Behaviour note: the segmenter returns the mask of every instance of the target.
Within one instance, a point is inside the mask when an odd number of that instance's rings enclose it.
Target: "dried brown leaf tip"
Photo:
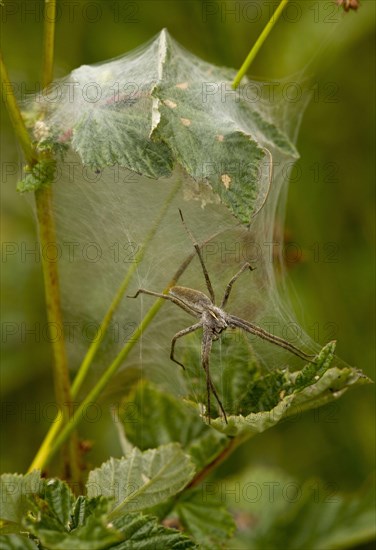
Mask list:
[[[359,7],[360,5],[360,1],[358,0],[337,0],[337,2],[338,6],[342,6],[345,12],[347,12],[351,9],[356,11]]]

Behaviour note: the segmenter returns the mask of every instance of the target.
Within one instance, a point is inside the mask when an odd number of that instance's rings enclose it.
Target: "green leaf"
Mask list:
[[[170,175],[172,168],[172,158],[167,146],[162,143],[152,142],[149,138],[151,119],[151,99],[150,97],[129,108],[122,103],[101,106],[82,117],[73,133],[72,146],[80,155],[84,163],[95,169],[118,164],[136,172],[154,178]],[[149,102],[149,118],[144,110],[146,102]]]
[[[365,489],[354,494],[344,494],[339,492],[335,486],[314,479],[301,484],[291,477],[277,470],[262,468],[246,472],[234,481],[242,490],[234,498],[230,493],[226,494],[228,503],[238,510],[236,514],[238,525],[237,541],[239,541],[239,548],[250,550],[263,550],[268,547],[277,550],[329,550],[351,548],[374,539],[376,535],[376,528],[374,518],[374,483],[369,483]]]
[[[331,342],[324,347],[318,356],[316,365],[309,364],[299,372],[290,372],[287,368],[282,371],[278,369],[250,381],[244,392],[238,399],[238,406],[241,414],[228,416],[228,424],[225,424],[222,418],[216,418],[211,421],[211,425],[223,433],[233,436],[241,435],[248,436],[265,431],[278,423],[287,417],[311,408],[316,408],[337,399],[351,386],[371,382],[361,371],[348,367],[340,368],[335,366],[331,367],[334,356],[335,343]]]
[[[159,548],[182,550],[197,548],[192,540],[175,530],[166,528],[158,524],[156,518],[144,516],[140,514],[120,515],[110,522],[109,517],[113,504],[110,500],[100,497],[89,499],[83,496],[78,497],[75,501],[67,485],[60,480],[52,479],[46,481],[46,487],[41,496],[35,493],[24,498],[27,504],[22,522],[23,526],[18,525],[18,530],[29,532],[39,541],[44,548],[51,550],[100,550],[108,548],[115,548],[119,550],[152,550]],[[37,549],[36,545],[32,540],[21,534],[0,535],[0,548],[6,550]]]
[[[259,106],[259,111],[247,99],[243,88],[236,92],[230,87],[235,72],[213,66],[200,60],[181,49],[169,36],[166,31],[162,31],[158,39],[160,46],[160,80],[151,93],[156,101],[152,138],[160,140],[168,145],[176,159],[194,179],[207,182],[214,192],[236,217],[245,223],[249,222],[250,216],[257,208],[257,200],[269,186],[272,155],[267,146],[280,148],[288,156],[297,157],[296,150],[287,137],[282,134],[271,121],[265,119]]]
[[[159,390],[148,381],[142,381],[136,385],[127,397],[123,399],[120,408],[119,420],[122,424],[128,440],[142,450],[159,447],[160,445],[175,442],[180,443],[184,450],[189,453],[198,471],[213,460],[228,444],[228,438],[204,424],[196,411],[180,400]],[[136,422],[130,422],[127,415],[130,405],[132,406],[132,411],[136,411]]]
[[[199,541],[201,547],[210,550],[217,548],[222,548],[225,541],[231,537],[235,530],[235,524],[233,518],[226,508],[225,504],[213,495],[200,489],[197,489],[188,493],[177,503],[176,510],[183,525],[194,538]]]
[[[75,502],[71,514],[70,529],[75,529],[85,524],[89,516],[90,516],[94,513],[97,515],[106,514],[109,510],[110,505],[108,500],[98,497],[89,499],[83,496],[79,496]]]
[[[26,475],[12,474],[2,474],[0,482],[1,502],[1,519],[5,521],[17,524],[21,523],[22,518],[29,508],[29,504],[28,497],[33,493],[38,494],[42,493],[44,488],[44,480],[41,479],[39,471],[34,471]]]
[[[57,517],[63,529],[69,529],[71,518],[71,510],[75,500],[74,496],[67,484],[58,479],[48,479],[45,484],[45,488],[43,496],[43,500],[47,503],[52,514]]]
[[[17,191],[22,193],[24,192],[35,191],[44,186],[50,185],[55,178],[56,162],[50,158],[43,158],[32,166],[25,166],[25,176],[17,185]]]
[[[334,341],[328,344],[322,349],[318,355],[315,363],[309,363],[301,370],[297,376],[295,383],[294,391],[299,391],[313,384],[326,372],[333,360],[336,344]]]
[[[79,497],[76,503],[72,503],[72,506],[69,523],[63,524],[67,518],[67,492],[62,489],[60,503],[56,489],[53,495],[47,495],[46,501],[34,494],[32,511],[23,521],[25,528],[41,541],[42,545],[51,550],[101,550],[121,541],[123,537],[120,532],[115,529],[108,519],[108,514],[112,504],[105,499],[96,499],[92,502],[87,502],[85,507],[83,501],[84,497]],[[59,481],[54,490],[65,484]]]
[[[124,535],[125,540],[118,545],[111,547],[115,550],[154,550],[158,549],[169,550],[185,550],[197,548],[197,545],[190,539],[182,534],[178,531],[161,526],[155,518],[138,514],[129,514],[114,519],[114,526]]]
[[[0,550],[38,550],[38,546],[30,539],[26,536],[21,535],[17,534],[12,534],[10,535],[0,535]]]
[[[100,467],[90,472],[87,485],[88,497],[100,495],[114,499],[111,517],[115,517],[124,513],[138,511],[157,505],[183,489],[192,478],[194,474],[194,467],[188,456],[183,453],[179,444],[170,444],[142,452],[135,448],[126,457],[119,459],[112,458]]]
[[[276,147],[284,154],[293,158],[299,158],[299,154],[293,144],[285,133],[278,129],[275,122],[272,118],[267,116],[265,109],[257,110],[257,103],[242,100],[238,102],[239,110],[241,113],[242,119],[247,126],[252,129],[252,133],[255,135],[262,135],[266,143],[270,145],[270,147]],[[238,88],[240,96],[244,95],[246,96],[247,83]]]
[[[205,201],[216,202],[220,199],[240,221],[248,223],[252,214],[259,209],[269,190],[274,154],[295,160],[298,154],[287,134],[275,123],[275,110],[283,111],[278,101],[272,105],[261,98],[256,100],[247,98],[247,80],[235,92],[230,85],[237,71],[217,67],[205,62],[186,51],[163,30],[153,41],[122,57],[92,66],[85,65],[75,70],[65,79],[57,83],[59,93],[57,102],[46,101],[41,95],[37,105],[44,115],[43,121],[35,121],[36,106],[31,106],[32,115],[28,117],[35,136],[39,139],[38,148],[43,149],[53,141],[60,152],[67,143],[80,155],[83,163],[95,169],[117,164],[140,174],[153,178],[169,177],[175,163],[181,165],[190,176],[203,184],[200,191]],[[39,178],[33,176],[24,181],[21,190],[34,188]]]
[[[172,109],[161,103],[159,109],[161,116],[160,122],[152,134],[155,139],[159,139],[168,144],[176,159],[195,180],[207,180],[214,191],[239,220],[248,223],[253,210],[249,207],[255,205],[259,192],[260,169],[267,159],[267,154],[250,135],[238,128],[235,123],[225,117],[213,117],[211,110],[198,109],[194,101],[196,93],[193,89],[193,97],[189,97],[189,93],[184,93],[186,97],[178,98],[169,87],[163,92],[159,87],[155,93],[160,97],[166,97],[166,101],[178,102],[179,108]]]

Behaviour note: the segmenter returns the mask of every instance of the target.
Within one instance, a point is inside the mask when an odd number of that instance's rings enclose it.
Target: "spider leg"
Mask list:
[[[220,307],[223,310],[226,305],[231,291],[234,283],[239,277],[246,269],[250,269],[250,271],[252,271],[257,268],[253,268],[247,261],[242,267],[232,278],[227,285],[225,291]]]
[[[211,390],[217,402],[224,417],[226,423],[227,425],[227,417],[221,401],[218,395],[210,376],[209,365],[209,358],[212,346],[213,334],[208,330],[204,330],[202,345],[202,350],[201,355],[202,365],[205,371],[206,377],[207,399],[207,414],[209,425],[210,423],[210,415],[211,411],[210,402],[210,390]]]
[[[179,209],[180,216],[185,229],[192,242],[194,247],[196,251],[201,264],[206,283],[207,288],[212,302],[215,303],[215,296],[214,292],[209,275],[204,262],[201,252],[200,248],[192,233],[188,227],[183,217],[182,211]]]
[[[197,317],[197,311],[191,308],[186,304],[171,294],[166,294],[160,293],[140,288],[134,296],[127,295],[128,298],[137,298],[141,294],[145,294],[153,296],[167,300],[172,302],[177,305],[191,315]]]
[[[172,361],[179,365],[185,370],[185,366],[174,358],[174,352],[175,344],[177,339],[195,331],[201,327],[202,327],[202,323],[201,322],[193,325],[176,333],[172,339],[171,345],[170,358]]]
[[[247,332],[255,335],[259,337],[283,348],[289,351],[300,358],[309,362],[314,363],[311,359],[315,357],[315,355],[309,355],[299,349],[292,344],[285,340],[266,331],[260,327],[233,315],[228,315],[230,321],[230,325],[241,328]]]
[[[146,294],[150,295],[169,300],[174,301],[173,297],[170,296],[166,294],[159,293],[141,288],[137,290],[136,294],[132,296],[128,295],[126,296],[129,298],[136,298],[140,295],[138,294]]]
[[[167,300],[172,302],[184,309],[189,313],[194,315],[190,309],[179,301],[178,299],[173,296],[169,294],[165,294],[152,291],[145,289],[139,288],[134,296],[127,295],[128,298],[136,298],[141,294],[145,294],[153,296]]]

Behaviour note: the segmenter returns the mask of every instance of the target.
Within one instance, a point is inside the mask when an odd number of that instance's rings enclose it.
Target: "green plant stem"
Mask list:
[[[120,366],[126,358],[138,339],[146,329],[162,305],[163,300],[159,299],[149,310],[135,331],[132,337],[132,341],[126,343],[120,352],[101,377],[95,386],[89,393],[81,404],[77,409],[67,424],[65,425],[56,438],[44,452],[37,466],[33,464],[30,468],[30,471],[38,467],[43,467],[50,460],[74,429],[84,414],[87,407],[97,399]]]
[[[201,484],[204,479],[223,462],[224,462],[231,453],[242,443],[244,439],[239,437],[235,437],[230,439],[228,445],[214,458],[212,462],[208,464],[199,472],[195,476],[185,489],[186,490],[191,489]]]
[[[70,408],[71,396],[69,375],[65,344],[58,272],[58,265],[56,260],[50,259],[46,252],[50,246],[56,247],[56,235],[52,204],[52,181],[43,186],[35,192],[35,197],[41,249],[42,247],[42,264],[44,279],[46,304],[54,357],[54,372],[55,394],[57,402],[64,416],[68,417]],[[44,87],[50,86],[52,79],[54,48],[55,20],[56,0],[45,0],[43,67],[42,81]],[[59,336],[56,337],[55,330]]]
[[[35,197],[40,243],[42,251],[42,265],[44,280],[47,315],[48,319],[54,359],[54,371],[55,393],[58,404],[62,411],[68,406],[71,400],[70,386],[65,344],[63,334],[63,321],[61,309],[57,262],[49,258],[47,251],[52,246],[56,246],[56,237],[54,221],[52,209],[52,193],[51,186],[47,186],[40,189],[35,192]]]
[[[275,11],[265,27],[254,45],[248,55],[246,59],[239,70],[233,81],[232,86],[235,90],[239,85],[241,80],[245,75],[250,66],[257,54],[263,44],[280,16],[284,8],[288,2],[288,0],[281,0],[280,4]]]
[[[42,251],[42,266],[44,279],[47,313],[51,337],[54,359],[54,375],[57,403],[64,417],[69,417],[70,397],[70,388],[64,341],[62,337],[63,329],[57,268],[56,262],[48,260],[47,250],[49,246],[56,244],[56,237],[52,209],[51,186],[46,186],[36,192],[35,196],[40,243]],[[31,167],[38,162],[39,156],[33,145],[20,112],[8,74],[6,67],[0,55],[0,65],[5,101],[15,133],[23,151],[27,163]],[[51,78],[50,61],[44,65],[48,68],[49,74],[43,79]],[[44,41],[51,48],[50,39]],[[49,37],[54,36],[50,29],[48,33]],[[46,56],[51,60],[51,50]]]
[[[55,227],[52,209],[52,189],[50,185],[43,187],[35,192],[35,199],[40,242],[46,304],[47,315],[54,359],[53,365],[54,371],[54,381],[56,402],[59,412],[60,425],[66,422],[71,415],[72,409],[69,373],[65,346],[63,321],[61,309],[57,262],[49,259],[47,251],[51,245],[56,247],[56,238]],[[78,442],[74,436],[69,444],[63,451],[64,477],[79,482],[81,469],[79,465]]]
[[[45,0],[44,9],[44,44],[43,48],[44,52],[44,60],[42,78],[43,89],[49,86],[52,80],[53,74],[54,46],[55,29],[56,7],[56,0]]]
[[[72,414],[71,389],[64,334],[63,317],[61,307],[60,289],[58,271],[58,264],[56,260],[50,258],[46,252],[51,246],[56,248],[56,234],[52,203],[52,181],[35,191],[35,199],[41,251],[47,314],[54,358],[53,367],[55,394],[56,403],[61,414],[61,424],[66,423]],[[48,87],[52,81],[53,73],[54,45],[56,4],[56,0],[45,0],[44,7],[44,37],[42,83],[44,88]],[[62,454],[64,466],[64,477],[80,483],[81,472],[77,436],[72,436],[68,444],[63,450]]]
[[[1,75],[3,96],[11,121],[14,131],[23,151],[25,157],[28,164],[31,166],[37,162],[37,155],[33,146],[19,109],[14,93],[13,87],[8,74],[7,70],[0,51],[0,71]]]
[[[240,444],[250,438],[246,436],[237,436],[232,438],[228,438],[228,444],[214,459],[195,475],[189,484],[179,493],[169,501],[163,509],[162,513],[158,515],[158,519],[161,521],[167,517],[185,494],[188,491],[200,485],[204,480],[208,476],[236,450]]]

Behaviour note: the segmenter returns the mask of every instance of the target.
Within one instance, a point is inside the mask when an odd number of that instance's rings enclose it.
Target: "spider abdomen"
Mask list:
[[[209,307],[213,305],[211,301],[203,292],[189,288],[180,286],[174,286],[169,289],[169,294],[175,298],[184,305],[183,309],[188,308],[194,313],[199,314]]]

